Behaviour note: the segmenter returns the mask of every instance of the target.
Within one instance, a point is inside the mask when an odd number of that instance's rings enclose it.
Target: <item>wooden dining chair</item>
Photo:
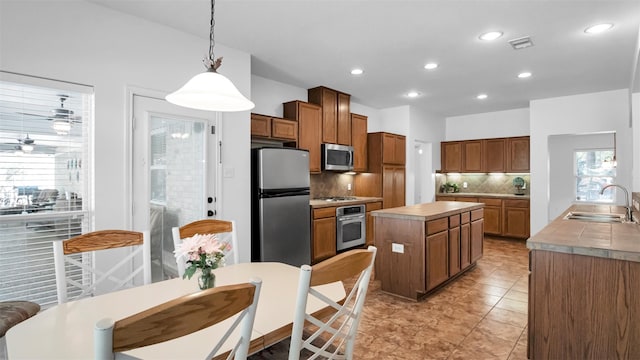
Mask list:
[[[219,341],[205,359],[211,359],[217,354],[234,330],[240,326],[240,336],[226,359],[246,359],[248,352],[262,281],[258,278],[254,278],[248,283],[221,286],[180,297],[119,320],[103,319],[97,322],[94,331],[94,358],[98,360],[114,359],[122,352],[171,340],[214,325],[235,315],[240,314],[220,339],[212,339],[212,343]],[[205,342],[205,346],[211,345]]]
[[[231,243],[231,250],[225,255],[225,262],[230,255],[234,264],[239,263],[239,257],[238,244],[235,221],[218,220],[214,219],[207,219],[193,222],[180,227],[172,227],[172,234],[174,245],[174,251],[184,238],[192,237],[197,234],[203,235],[206,234],[219,234],[221,241]],[[185,271],[186,259],[177,259],[177,267],[179,277],[183,277]]]
[[[30,301],[0,301],[0,359],[8,359],[6,340],[5,337],[6,332],[14,326],[24,321],[37,314],[40,310],[40,305]]]
[[[151,284],[150,243],[149,231],[140,232],[121,230],[102,230],[84,234],[62,241],[53,241],[53,247],[58,303],[61,304],[71,300],[94,295],[97,288],[103,293],[133,286],[136,276],[141,275],[143,284]],[[130,248],[130,253],[118,257],[118,262],[105,271],[95,268],[95,253],[116,248]],[[77,274],[81,271],[80,276],[70,276],[71,272]]]
[[[303,265],[300,272],[299,284],[289,354],[289,360],[299,360],[302,349],[307,349],[314,354],[307,359],[315,359],[319,357],[330,359],[352,359],[357,331],[377,250],[374,246],[369,246],[367,250],[361,249],[347,251],[313,266]],[[350,279],[356,276],[358,277],[351,290],[342,303],[338,303],[326,297],[314,287],[339,281]],[[306,312],[307,302],[310,294],[336,310],[326,321],[317,318]],[[305,321],[312,325],[308,336],[303,334],[305,327]]]

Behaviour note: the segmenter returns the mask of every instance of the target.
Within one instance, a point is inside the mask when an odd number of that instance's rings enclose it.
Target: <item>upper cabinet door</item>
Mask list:
[[[485,165],[484,167],[486,172],[506,172],[506,140],[503,138],[498,138],[496,139],[489,139],[483,140],[484,150]]]
[[[351,114],[351,133],[352,139],[351,143],[354,148],[354,171],[359,172],[363,172],[367,171],[367,124],[368,120],[366,116],[355,114]]]
[[[441,167],[443,172],[462,172],[462,142],[441,142]]]
[[[463,142],[463,172],[483,172],[482,159],[483,159],[482,142],[481,140],[477,140],[473,141],[467,141]]]
[[[343,145],[352,145],[351,124],[350,101],[350,95],[343,93],[337,93],[337,143]]]
[[[507,140],[507,172],[511,172],[515,173],[522,172],[530,172],[530,140],[528,136],[527,137],[509,138]]]

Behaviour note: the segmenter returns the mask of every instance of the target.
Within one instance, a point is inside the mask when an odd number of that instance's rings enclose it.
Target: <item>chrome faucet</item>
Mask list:
[[[626,207],[626,221],[633,221],[632,212],[632,208],[630,204],[629,195],[629,194],[626,188],[620,185],[616,184],[610,184],[605,186],[601,189],[600,194],[602,195],[607,188],[612,187],[617,187],[623,190],[625,194],[626,204],[625,209]]]

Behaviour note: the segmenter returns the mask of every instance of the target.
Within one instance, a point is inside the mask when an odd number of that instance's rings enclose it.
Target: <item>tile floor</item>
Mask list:
[[[379,291],[379,282],[371,281],[354,354],[354,359],[477,359],[526,359],[527,330],[528,254],[524,240],[499,239],[485,237],[483,258],[479,260],[476,267],[426,299],[417,303],[401,299]],[[288,344],[286,341],[250,357],[251,360],[287,359]]]

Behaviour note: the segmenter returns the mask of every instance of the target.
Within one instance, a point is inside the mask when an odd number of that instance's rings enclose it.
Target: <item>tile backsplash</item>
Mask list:
[[[320,174],[310,174],[310,187],[311,199],[322,197],[339,196],[353,196],[354,192],[354,176],[340,173],[328,172],[323,172]],[[347,190],[350,183],[351,185],[351,190]]]
[[[515,194],[516,189],[513,183],[514,178],[521,177],[525,183],[525,187],[522,192],[529,196],[530,174],[501,174],[437,174],[436,179],[436,193],[443,192],[442,187],[445,182],[452,182],[458,184],[460,193],[483,193],[506,194]],[[467,182],[467,188],[463,188],[463,182]]]

